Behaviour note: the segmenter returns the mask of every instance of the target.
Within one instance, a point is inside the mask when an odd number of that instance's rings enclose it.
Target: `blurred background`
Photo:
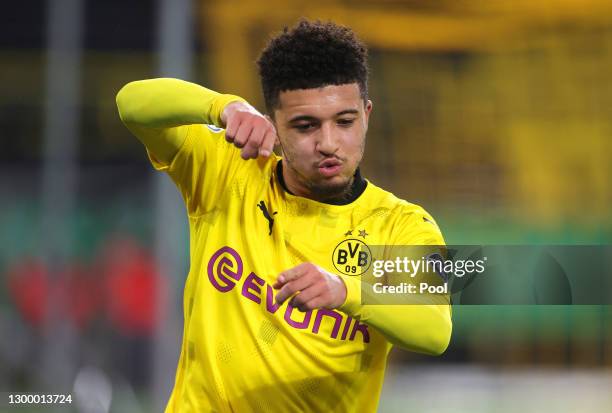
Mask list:
[[[606,0],[473,1],[463,0],[266,0],[131,0],[28,0],[4,4],[0,19],[0,230],[0,392],[4,400],[9,392],[71,393],[81,401],[56,411],[101,412],[162,412],[173,384],[182,330],[182,290],[188,267],[187,221],[179,196],[167,177],[153,172],[142,146],[119,122],[114,95],[128,81],[161,76],[181,77],[222,92],[239,94],[264,110],[254,61],[269,36],[303,16],[349,24],[370,47],[370,92],[374,105],[363,168],[365,177],[403,198],[425,207],[437,220],[449,244],[602,245],[612,241],[612,3]],[[612,412],[612,306],[509,306],[455,306],[453,343],[443,357],[436,358],[396,351],[392,354],[379,412],[576,412]]]

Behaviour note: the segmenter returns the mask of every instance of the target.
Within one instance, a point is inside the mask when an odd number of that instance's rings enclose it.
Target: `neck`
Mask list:
[[[332,205],[344,205],[349,204],[356,200],[365,190],[367,186],[367,182],[361,175],[359,168],[357,168],[350,185],[344,193],[340,195],[324,199],[316,199],[313,197],[303,196],[310,199],[314,199],[320,202]],[[276,171],[278,177],[279,183],[284,190],[290,194],[299,196],[303,195],[293,193],[286,185],[285,175],[286,171],[283,169],[282,160],[278,160]]]

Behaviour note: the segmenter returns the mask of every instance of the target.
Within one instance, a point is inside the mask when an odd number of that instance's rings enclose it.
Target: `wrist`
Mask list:
[[[343,283],[345,287],[346,291],[346,295],[343,301],[338,308],[338,310],[342,311],[349,315],[355,315],[359,314],[361,306],[361,282],[358,277],[342,276],[338,276]]]
[[[234,101],[229,103],[228,103],[223,110],[221,114],[221,121],[224,128],[227,124],[227,118],[237,111],[240,106],[244,105],[244,103],[240,101]]]
[[[225,128],[227,125],[227,120],[229,116],[234,112],[242,108],[251,107],[243,98],[235,95],[226,94],[222,94],[217,97],[214,104],[212,110],[213,114],[217,113],[218,118],[216,118],[220,123],[216,125]],[[212,117],[215,119],[215,116]]]
[[[336,297],[334,301],[333,308],[340,308],[346,301],[348,294],[348,290],[346,284],[343,279],[343,278],[339,276],[334,274],[333,276],[337,285],[337,289],[336,287],[337,292]]]

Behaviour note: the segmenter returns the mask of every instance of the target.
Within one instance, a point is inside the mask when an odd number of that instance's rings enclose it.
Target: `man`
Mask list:
[[[443,245],[443,238],[433,218],[419,206],[403,201],[364,179],[359,171],[372,104],[367,95],[367,51],[350,30],[337,24],[303,21],[270,41],[258,61],[268,116],[264,116],[240,97],[216,93],[198,85],[174,79],[154,79],[129,83],[116,95],[120,115],[127,128],[143,142],[155,168],[167,172],[179,188],[186,205],[190,225],[191,265],[184,293],[184,334],[176,381],[166,412],[261,412],[375,412],[391,344],[413,351],[440,355],[448,345],[452,326],[447,296],[431,305],[377,306],[362,305],[359,277],[350,276],[357,266],[336,269],[332,259],[335,248],[348,240],[360,245]],[[283,158],[272,154],[275,143],[281,147]]]

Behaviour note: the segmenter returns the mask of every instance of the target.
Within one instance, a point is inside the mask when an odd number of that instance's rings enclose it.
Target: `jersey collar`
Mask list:
[[[347,205],[358,199],[361,194],[365,191],[368,183],[362,176],[359,168],[357,168],[352,185],[346,196],[340,199],[327,201],[320,201],[320,202],[331,205]],[[287,187],[283,176],[282,159],[279,159],[276,166],[276,170],[280,186],[288,193],[295,196]]]

